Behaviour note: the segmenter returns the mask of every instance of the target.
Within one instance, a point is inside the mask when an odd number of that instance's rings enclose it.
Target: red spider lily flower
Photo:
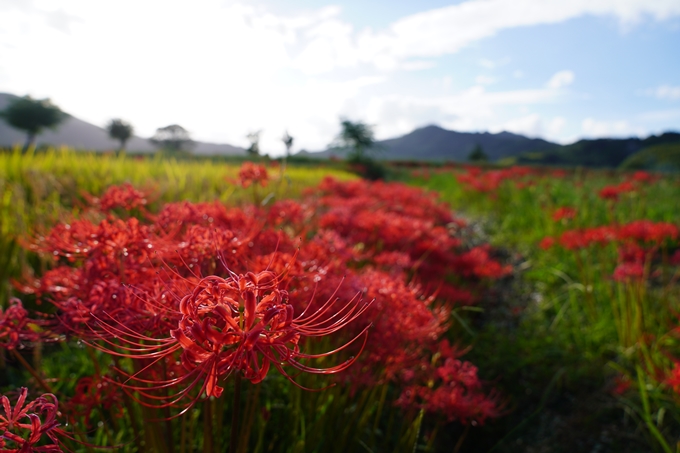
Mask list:
[[[573,219],[576,215],[576,209],[572,207],[568,207],[564,206],[557,209],[552,215],[552,219],[556,222],[558,222],[564,219],[568,220]]]
[[[10,306],[3,312],[0,306],[0,348],[10,349],[14,349],[19,346],[22,342],[35,342],[41,339],[41,334],[35,329],[41,322],[29,318],[28,311],[24,309],[20,300],[13,298],[10,301]]]
[[[660,176],[644,171],[637,171],[629,178],[633,181],[640,183],[652,183],[658,181],[660,178]]]
[[[128,182],[121,185],[110,186],[98,200],[99,208],[103,211],[109,211],[117,208],[128,211],[138,209],[144,211],[148,203],[147,196],[144,192],[138,190]]]
[[[614,379],[612,389],[611,387],[611,392],[613,395],[620,396],[626,393],[630,389],[631,385],[631,381],[627,376],[617,375]]]
[[[477,374],[477,368],[469,362],[459,360],[462,352],[449,346],[448,341],[444,340],[439,344],[439,351],[434,354],[431,359],[427,358],[415,367],[403,370],[402,379],[408,383],[397,400],[396,405],[407,409],[418,410],[423,409],[427,412],[438,414],[446,417],[449,421],[458,420],[465,424],[483,424],[486,419],[496,417],[500,414],[501,407],[494,394],[487,395],[482,392],[482,385]]]
[[[644,277],[644,268],[641,263],[633,262],[625,262],[619,264],[614,271],[612,278],[616,281],[620,282],[635,281],[641,281]]]
[[[152,359],[152,365],[180,351],[180,361],[185,371],[183,375],[169,379],[155,381],[143,378],[141,373],[127,376],[128,380],[120,385],[151,400],[161,400],[159,404],[141,403],[156,407],[174,406],[200,384],[200,391],[184,408],[183,412],[193,405],[202,395],[219,397],[224,389],[217,384],[237,371],[254,384],[264,380],[272,364],[284,377],[299,386],[281,365],[286,364],[299,371],[317,374],[332,374],[345,370],[355,362],[358,357],[352,357],[339,365],[327,368],[314,368],[304,364],[300,360],[322,358],[343,350],[360,338],[364,339],[359,355],[365,346],[369,325],[351,340],[332,351],[319,354],[307,354],[300,351],[300,340],[305,337],[321,337],[337,332],[359,317],[371,303],[361,304],[358,295],[338,309],[335,295],[317,309],[309,311],[310,304],[297,318],[281,282],[281,276],[266,270],[256,274],[251,272],[244,275],[231,274],[228,278],[213,276],[201,278],[189,293],[184,295],[179,303],[180,321],[167,338],[154,339],[133,331],[124,325],[99,320],[103,331],[123,342],[123,347],[102,337],[107,346],[91,345],[110,354],[137,359]],[[184,388],[171,396],[159,397],[154,391],[185,384]],[[141,384],[126,383],[134,380]]]
[[[599,194],[600,198],[607,200],[616,201],[618,200],[620,195],[624,193],[634,192],[636,190],[636,186],[631,182],[627,181],[618,185],[606,186],[600,190]]]
[[[542,239],[539,244],[539,247],[544,250],[548,250],[553,247],[556,241],[555,238],[549,236]]]
[[[679,233],[678,227],[673,224],[664,222],[653,222],[649,220],[637,220],[622,226],[617,234],[620,240],[633,240],[643,242],[653,243],[659,245],[666,240],[674,241],[678,239]]]
[[[266,168],[262,165],[255,164],[251,162],[245,162],[241,167],[239,174],[239,180],[242,187],[246,188],[253,184],[258,184],[263,187],[266,187],[268,180],[268,176]]]
[[[675,360],[673,362],[673,368],[665,379],[664,383],[672,388],[675,393],[680,394],[680,362]]]
[[[62,452],[60,437],[72,438],[65,432],[59,428],[60,424],[57,420],[58,410],[58,400],[53,394],[45,394],[26,404],[28,390],[23,386],[13,409],[9,400],[4,394],[0,399],[4,415],[0,414],[0,451],[22,453],[38,452],[53,453]],[[43,440],[43,435],[47,437],[48,443],[38,446]]]

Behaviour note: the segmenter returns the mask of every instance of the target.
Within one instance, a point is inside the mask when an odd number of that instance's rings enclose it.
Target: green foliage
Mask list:
[[[582,166],[600,168],[615,168],[622,164],[628,158],[644,148],[661,144],[680,143],[680,134],[668,132],[658,136],[651,136],[644,139],[637,138],[581,140],[573,144],[567,145],[555,150],[539,151],[521,154],[517,160],[517,164],[553,165],[558,166]]]
[[[366,152],[374,147],[375,143],[374,135],[372,127],[362,122],[354,122],[345,119],[341,121],[341,131],[336,137],[334,141],[334,147],[339,148],[349,148],[351,153],[347,156],[349,161],[358,163],[364,161]]]
[[[180,155],[188,153],[193,144],[189,132],[179,125],[174,124],[162,128],[158,128],[154,136],[150,140],[153,144],[172,155]]]
[[[107,130],[111,138],[120,141],[120,150],[124,150],[127,142],[133,135],[133,129],[132,125],[120,119],[112,119],[107,126]]]
[[[32,144],[36,136],[46,128],[54,128],[65,119],[65,114],[48,99],[35,100],[28,96],[13,100],[5,110],[0,113],[7,123],[13,127],[27,132],[27,140],[24,148],[24,152]]]
[[[677,208],[680,190],[675,178],[667,177],[640,185],[638,190],[622,195],[616,203],[598,197],[601,188],[631,179],[631,173],[581,170],[554,177],[551,173],[526,177],[533,184],[520,184],[510,179],[490,194],[467,190],[456,179],[457,170],[417,171],[414,183],[437,191],[459,211],[465,213],[474,227],[488,233],[488,241],[512,255],[517,269],[514,280],[498,287],[499,300],[491,301],[494,308],[481,314],[471,324],[468,341],[475,345],[469,357],[489,379],[498,379],[497,386],[511,401],[512,415],[479,432],[470,442],[478,444],[478,451],[517,452],[533,450],[557,452],[580,451],[602,444],[601,432],[638,434],[612,436],[604,443],[606,451],[629,452],[668,451],[680,434],[680,399],[663,383],[672,365],[671,358],[680,355],[677,334],[680,288],[677,284],[677,267],[667,266],[643,283],[617,282],[611,277],[619,260],[620,250],[612,244],[571,251],[557,245],[545,251],[538,245],[544,237],[559,237],[564,231],[603,225],[620,225],[639,219],[680,224],[680,212]],[[553,220],[553,213],[563,205],[577,209],[574,219]],[[619,396],[612,394],[618,380],[630,383],[630,389]],[[671,145],[653,148],[654,155],[676,153]],[[657,255],[666,260],[676,249],[661,248]],[[578,431],[578,442],[571,438]]]
[[[488,161],[488,157],[484,152],[481,146],[480,145],[476,145],[473,150],[468,156],[468,160],[472,162],[484,162]]]
[[[680,171],[680,143],[672,143],[653,146],[646,148],[627,158],[620,166],[621,169],[659,171],[671,171],[675,172]]]

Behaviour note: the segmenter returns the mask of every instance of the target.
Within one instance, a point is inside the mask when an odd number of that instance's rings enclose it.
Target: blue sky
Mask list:
[[[151,136],[156,128],[174,123],[183,125],[199,140],[246,145],[246,133],[262,129],[262,149],[277,154],[284,150],[280,138],[287,129],[295,139],[295,149],[323,150],[337,132],[340,116],[373,124],[378,138],[394,137],[431,123],[459,131],[509,131],[568,144],[582,137],[640,136],[680,129],[680,0],[469,0],[460,2],[366,1],[323,2],[307,0],[238,2],[211,0],[190,3],[176,0],[113,1],[63,0],[57,5],[49,0],[0,0],[0,14],[5,18],[0,34],[0,91],[46,97],[79,118],[101,125],[116,116],[132,122],[138,135]]]

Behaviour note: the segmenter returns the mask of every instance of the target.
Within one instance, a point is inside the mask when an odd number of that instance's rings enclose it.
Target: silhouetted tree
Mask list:
[[[54,128],[65,119],[65,114],[48,99],[35,100],[28,96],[13,100],[4,111],[0,112],[0,114],[11,127],[25,131],[28,135],[23,149],[24,153],[34,141],[37,135],[41,133],[44,128]]]
[[[282,138],[282,141],[284,144],[286,148],[286,157],[290,157],[291,151],[293,145],[294,139],[293,137],[289,135],[288,131],[287,130]]]
[[[247,134],[247,138],[251,143],[249,147],[246,151],[249,155],[254,156],[258,156],[260,153],[259,143],[261,131],[255,131]]]
[[[479,144],[477,144],[472,151],[468,156],[468,160],[472,162],[484,162],[488,161],[488,157],[484,152],[482,148]]]
[[[352,149],[348,158],[351,161],[364,161],[366,151],[374,147],[375,142],[372,127],[362,122],[353,122],[345,119],[341,121],[341,131],[336,137],[334,141],[336,147],[346,147]]]
[[[120,119],[112,119],[107,126],[107,130],[111,138],[120,142],[119,152],[125,149],[127,141],[132,137],[134,131],[132,126],[128,123]]]
[[[150,140],[153,144],[165,150],[175,153],[187,152],[193,145],[189,132],[179,125],[174,124],[165,127],[159,128]]]

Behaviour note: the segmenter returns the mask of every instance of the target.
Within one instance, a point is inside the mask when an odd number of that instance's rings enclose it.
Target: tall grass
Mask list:
[[[455,209],[463,213],[489,235],[489,242],[515,255],[520,272],[514,290],[524,302],[514,307],[521,314],[509,329],[492,322],[475,333],[476,350],[472,353],[476,360],[483,360],[494,343],[505,342],[498,354],[480,363],[481,368],[510,374],[509,380],[529,379],[539,391],[550,391],[558,395],[575,394],[590,398],[617,398],[621,411],[645,429],[650,448],[665,452],[678,451],[677,437],[680,432],[680,407],[677,395],[669,383],[674,362],[680,353],[676,334],[680,309],[679,265],[669,263],[669,257],[679,249],[677,237],[663,241],[655,247],[647,244],[640,277],[613,277],[623,259],[624,240],[613,240],[573,249],[559,245],[563,233],[604,226],[616,228],[641,219],[680,225],[680,183],[675,175],[640,175],[634,190],[623,191],[616,199],[602,197],[601,190],[634,180],[634,174],[583,170],[564,172],[543,171],[507,172],[492,170],[441,169],[414,171],[413,183],[438,192]],[[521,413],[522,403],[535,408],[538,401],[530,401],[515,384],[508,384],[509,393],[515,392]],[[497,448],[501,450],[526,427],[521,421]],[[556,219],[556,212],[562,207],[575,209],[573,218]],[[561,389],[555,390],[550,377],[559,375]],[[527,368],[535,375],[527,378]],[[539,412],[546,410],[542,401]],[[510,342],[502,337],[513,336]]]

